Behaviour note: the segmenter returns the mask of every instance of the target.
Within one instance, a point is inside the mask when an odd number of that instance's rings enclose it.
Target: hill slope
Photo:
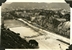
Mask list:
[[[30,2],[15,2],[17,3],[13,2],[15,3],[7,4],[3,5],[2,8],[9,8],[10,10],[11,7],[16,8],[21,7],[19,8],[30,9],[34,8],[39,9],[52,9],[50,8],[55,9],[56,9],[60,8],[65,9],[69,11],[70,9],[69,5],[66,3],[42,3]]]

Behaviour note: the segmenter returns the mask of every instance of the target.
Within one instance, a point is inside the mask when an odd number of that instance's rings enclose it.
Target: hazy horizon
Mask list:
[[[9,2],[4,4],[3,3],[2,8],[6,8],[10,9],[12,7],[14,9],[18,8],[19,6],[19,8],[32,9],[32,8],[39,9],[59,9],[57,8],[65,9],[69,11],[70,11],[70,8],[68,4],[66,3],[57,3],[59,2],[55,3],[50,3],[40,2],[42,3],[38,2],[15,2],[9,3]]]

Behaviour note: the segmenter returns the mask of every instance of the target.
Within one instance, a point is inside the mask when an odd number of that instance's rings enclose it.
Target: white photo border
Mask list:
[[[50,3],[52,2],[55,3],[53,2],[57,3],[55,2],[59,3],[57,2],[62,3],[66,3],[65,0],[8,0],[4,3],[11,2],[9,3],[14,2],[46,2]],[[72,28],[72,8],[70,6],[70,19],[71,23],[70,28],[71,28],[70,31],[70,44],[72,44],[72,30],[71,32]],[[0,26],[1,24],[1,5],[0,7]],[[29,50],[27,49],[15,49],[18,50]],[[13,49],[4,49],[7,50],[15,50]],[[31,50],[33,49],[28,49]],[[37,48],[36,50],[38,50]],[[39,48],[39,50],[40,50],[40,49]],[[44,50],[44,49],[43,48],[43,50]]]

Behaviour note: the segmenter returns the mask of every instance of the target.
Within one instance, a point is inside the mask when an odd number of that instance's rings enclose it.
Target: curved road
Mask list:
[[[28,40],[30,40],[30,39],[35,39],[39,43],[39,49],[47,49],[47,50],[66,50],[66,48],[68,48],[69,45],[66,44],[57,40],[57,39],[63,38],[61,36],[58,36],[54,34],[52,32],[47,32],[45,30],[41,30],[42,29],[37,28],[29,24],[27,24],[28,23],[20,19],[19,20],[23,21],[24,23],[23,24],[25,24],[24,26],[17,26],[17,27],[10,28],[10,30],[14,31],[14,32],[16,32],[16,33],[20,33],[20,35],[23,39],[25,35],[25,37],[28,36],[31,37],[31,36],[37,36],[32,38],[26,38],[28,42]],[[39,29],[39,31],[36,31],[32,29],[32,26],[34,29]],[[41,35],[39,33],[45,34],[44,35]],[[67,41],[70,41],[67,39],[66,38],[64,40],[66,39]],[[27,26],[29,26],[27,27]],[[38,36],[38,35],[40,35]],[[12,24],[13,24],[13,23]],[[27,25],[26,25],[27,24]],[[25,25],[26,25],[26,26]],[[44,32],[45,31],[45,32]],[[60,45],[59,45],[60,44]]]

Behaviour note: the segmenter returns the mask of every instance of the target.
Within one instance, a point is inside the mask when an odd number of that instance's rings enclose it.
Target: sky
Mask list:
[[[4,3],[9,4],[11,4],[13,2],[44,2],[49,3],[56,2],[65,3],[65,1],[63,0],[8,0]]]
[[[8,0],[5,2],[11,2],[7,4],[10,4],[12,2],[49,2],[47,3],[56,2],[66,2],[63,0]]]

